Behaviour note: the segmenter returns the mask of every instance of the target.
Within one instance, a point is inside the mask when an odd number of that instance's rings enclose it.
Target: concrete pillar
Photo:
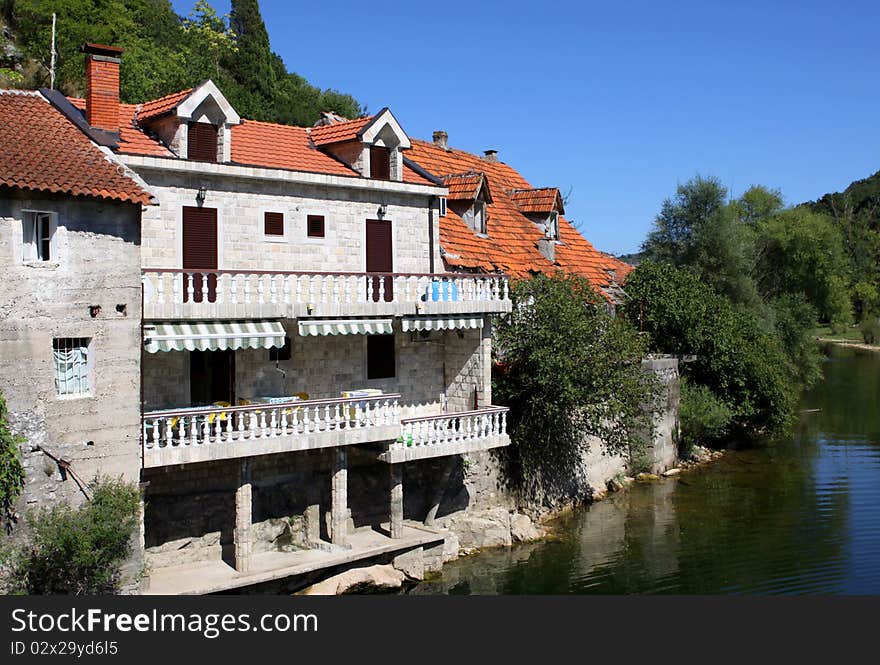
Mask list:
[[[331,542],[335,545],[345,546],[347,542],[348,505],[347,500],[347,449],[341,446],[335,449],[331,474]]]
[[[484,326],[481,332],[480,351],[481,355],[482,387],[479,403],[482,408],[492,404],[492,329],[491,320],[488,316],[484,318]]]
[[[309,546],[315,546],[320,540],[320,505],[317,503],[310,503],[306,508],[303,515],[306,541]]]
[[[240,470],[239,485],[236,491],[235,502],[235,528],[233,533],[234,547],[234,557],[235,567],[238,572],[246,572],[250,565],[251,542],[252,506],[252,490],[249,461],[243,459],[240,464]]]
[[[404,512],[403,497],[403,471],[402,464],[390,464],[390,532],[391,538],[398,539],[403,537],[403,516]]]

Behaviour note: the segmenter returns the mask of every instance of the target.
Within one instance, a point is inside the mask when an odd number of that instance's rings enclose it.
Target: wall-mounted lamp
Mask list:
[[[387,206],[384,204],[380,204],[380,205],[377,211],[377,217],[381,219],[386,214],[387,210]]]
[[[196,201],[198,206],[201,207],[204,203],[206,197],[207,189],[203,184],[199,189],[196,195]]]

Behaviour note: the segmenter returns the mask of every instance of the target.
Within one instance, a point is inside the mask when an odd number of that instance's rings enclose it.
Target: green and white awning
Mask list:
[[[479,329],[483,327],[483,317],[463,316],[456,317],[444,316],[421,316],[417,317],[403,317],[402,322],[402,331],[420,331],[441,330],[464,329]]]
[[[393,334],[392,319],[336,319],[332,320],[322,319],[300,319],[299,324],[299,335],[304,336],[337,335],[356,334]]]
[[[285,344],[285,330],[279,321],[252,321],[169,322],[158,322],[144,325],[144,341],[146,350],[151,353],[163,351],[198,351],[281,348]]]

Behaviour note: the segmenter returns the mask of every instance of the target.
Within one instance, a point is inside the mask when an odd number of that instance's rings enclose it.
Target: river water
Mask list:
[[[660,482],[633,486],[630,491],[576,511],[559,521],[555,540],[485,551],[445,565],[440,578],[418,584],[412,594],[880,594],[880,354],[832,347],[824,364],[824,380],[803,396],[798,426],[790,434],[752,449],[733,451],[716,463]]]

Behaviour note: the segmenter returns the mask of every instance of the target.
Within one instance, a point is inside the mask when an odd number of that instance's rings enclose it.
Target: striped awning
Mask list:
[[[440,330],[463,329],[479,329],[483,327],[483,317],[478,317],[421,316],[419,317],[404,317],[402,320],[402,331],[421,331]]]
[[[299,320],[299,335],[304,336],[362,334],[393,334],[392,319],[348,319],[330,320],[320,319],[309,320]]]
[[[284,346],[285,338],[285,330],[279,321],[252,321],[171,322],[158,322],[144,325],[144,341],[146,350],[151,353],[163,351],[226,350],[270,348],[275,347],[280,348]]]

